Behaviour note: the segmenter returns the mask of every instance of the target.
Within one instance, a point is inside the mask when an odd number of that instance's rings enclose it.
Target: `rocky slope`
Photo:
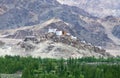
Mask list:
[[[120,26],[115,26],[112,31],[113,35],[120,39]]]
[[[120,18],[117,18],[112,16],[107,16],[106,18],[103,18],[104,19],[98,20],[99,23],[101,23],[102,25],[105,28],[105,32],[110,40],[111,39],[116,45],[120,46],[120,39],[117,37],[117,35],[115,35],[115,32],[116,34],[120,34],[118,33],[119,32],[119,28],[118,31],[116,31],[117,29],[116,28],[117,28],[117,26],[119,26],[120,25]],[[113,47],[113,49],[116,49],[117,48],[117,46]],[[108,47],[112,49],[112,46],[111,47]],[[119,47],[118,48],[119,48]]]
[[[91,14],[95,16],[101,17],[110,16],[108,15],[118,16],[116,17],[120,16],[120,4],[119,6],[120,2],[119,0],[56,0],[63,4],[71,5],[72,6],[76,6],[83,9]]]

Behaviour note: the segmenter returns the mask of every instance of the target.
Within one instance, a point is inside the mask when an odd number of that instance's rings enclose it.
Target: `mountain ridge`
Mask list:
[[[119,31],[112,33],[112,31],[114,26],[120,25],[119,20],[119,19],[113,16],[108,16],[104,18],[99,18],[94,16],[86,11],[87,7],[82,9],[77,6],[71,6],[63,4],[61,4],[55,0],[11,0],[13,1],[5,0],[0,0],[1,4],[0,2],[0,33],[1,38],[5,38],[12,39],[10,38],[17,39],[23,39],[27,36],[32,36],[36,34],[38,35],[43,34],[47,31],[48,28],[57,28],[61,29],[65,28],[65,30],[70,32],[73,36],[78,37],[80,40],[85,41],[88,43],[90,43],[95,46],[100,46],[106,48],[111,48],[113,49],[120,46],[117,42],[118,40],[119,42],[119,38],[116,38],[120,35],[113,34],[118,32]],[[92,0],[88,1],[91,2]]]
[[[103,44],[102,41],[101,42],[98,43],[98,42],[98,38],[99,40],[103,38],[103,40],[104,40],[104,39],[111,43],[111,42],[107,37],[107,35],[106,35],[104,29],[103,31],[103,27],[95,24],[96,26],[96,28],[94,28],[94,26],[89,28],[90,29],[86,29],[89,27],[88,26],[84,27],[81,27],[83,26],[75,28],[74,25],[67,23],[60,19],[53,18],[41,24],[35,25],[36,26],[31,26],[19,28],[15,30],[16,29],[7,30],[6,33],[4,29],[4,33],[1,31],[3,33],[1,34],[10,33],[5,35],[8,35],[5,37],[10,38],[18,38],[19,40],[20,36],[22,38],[25,38],[25,36],[29,36],[31,32],[31,35],[35,35],[33,34],[37,33],[35,34],[40,35],[40,33],[44,33],[46,32],[48,28],[59,28],[63,30],[70,31],[68,32],[75,36],[79,38],[80,40],[85,41],[94,45],[95,44],[97,43],[98,45],[96,46],[101,46],[99,45]],[[105,45],[106,43],[106,41],[104,41],[103,41],[103,42],[105,42]],[[93,36],[92,38],[89,36]],[[97,35],[98,33],[99,35],[99,36]],[[24,36],[22,37],[21,35],[22,35]],[[97,42],[95,43],[95,40]],[[18,37],[15,36],[17,35]],[[97,31],[96,29],[97,27]],[[85,34],[86,32],[86,36]],[[104,45],[102,45],[104,46],[106,46]],[[106,36],[106,39],[105,38]],[[94,43],[93,41],[94,40]]]
[[[76,6],[83,9],[89,13],[94,16],[101,17],[99,18],[108,16],[112,15],[116,17],[120,17],[120,5],[119,7],[120,1],[116,0],[56,0],[62,4],[64,4],[72,6]]]

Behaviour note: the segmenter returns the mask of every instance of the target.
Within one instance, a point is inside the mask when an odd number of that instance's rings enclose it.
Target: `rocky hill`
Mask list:
[[[90,44],[86,43],[82,41],[80,41],[76,38],[70,37],[73,35],[58,35],[54,33],[47,33],[45,34],[44,34],[40,36],[28,36],[23,40],[19,42],[18,43],[11,46],[7,43],[0,48],[1,53],[0,56],[9,55],[15,55],[26,56],[24,57],[29,56],[37,57],[48,58],[74,58],[89,57],[93,57],[93,56],[98,58],[99,57],[111,57],[113,56],[105,51],[107,50],[105,50],[100,47],[93,46]]]
[[[83,20],[79,17],[81,16],[95,19],[96,18],[92,16],[83,10],[76,7],[64,5],[62,5],[55,0],[51,0],[50,2],[47,0],[40,0],[42,1],[36,0],[32,1],[18,0],[12,0],[11,2],[8,0],[3,0],[5,1],[1,1],[0,6],[1,4],[1,9],[3,9],[4,11],[4,13],[1,13],[0,18],[0,29],[1,29],[17,28],[23,26],[28,26],[33,25],[40,24],[48,20],[53,18],[57,18],[72,25],[74,27],[72,28],[75,32],[76,31],[78,37],[79,35],[82,40],[85,40],[92,43],[96,45],[107,45],[103,42],[107,40],[108,41],[106,36],[104,34],[104,29],[101,24],[98,23],[94,21],[96,23],[90,22],[88,23]],[[97,43],[101,41],[96,41],[95,37],[99,37],[98,36],[97,34],[100,34],[99,38],[100,36],[104,37],[104,40],[102,43]],[[30,32],[31,35],[33,33],[29,31],[26,32],[24,30],[23,32],[25,36],[28,32]],[[97,30],[98,30],[96,34],[96,32],[95,28],[99,28]],[[15,34],[21,33],[21,31],[20,31]],[[94,39],[95,42],[93,43],[93,39]],[[4,9],[5,8],[6,8],[5,11]],[[102,41],[103,39],[101,37]],[[82,34],[85,33],[84,35]],[[3,6],[4,8],[2,8]],[[92,35],[93,37],[91,37]],[[92,39],[90,38],[94,38]],[[100,33],[101,32],[103,33]]]
[[[116,12],[116,9],[119,9],[119,8],[116,8],[117,5],[118,7],[119,1],[117,1],[117,3],[114,3],[115,7],[114,8],[110,8],[111,6],[108,7],[106,4],[112,5],[111,0],[109,1],[105,1],[105,3],[101,3],[104,2],[103,0],[96,0],[95,2],[94,0],[85,0],[83,1],[82,0],[79,2],[79,0],[74,0],[74,2],[72,0],[67,0],[67,2],[69,1],[70,2],[72,1],[73,3],[76,3],[77,2],[78,5],[76,6],[69,6],[69,5],[65,5],[58,2],[57,2],[57,0],[0,0],[0,39],[7,38],[8,41],[10,41],[11,39],[24,39],[26,36],[34,36],[34,35],[40,36],[41,35],[48,31],[47,30],[48,28],[56,28],[61,30],[65,30],[67,32],[78,38],[79,40],[85,41],[86,43],[91,43],[93,46],[102,46],[103,48],[115,49],[120,47],[120,39],[119,39],[119,29],[117,28],[120,25],[120,19],[115,17],[114,17],[116,15],[112,12],[113,13],[113,16],[108,16],[104,18],[98,18],[98,17],[93,16],[94,15],[94,13],[91,13],[91,11],[93,12],[100,13],[100,15],[98,14],[97,15],[101,16],[102,15],[104,16],[108,15],[108,12],[110,13],[111,12],[111,10],[114,10],[115,9],[115,12]],[[106,10],[102,9],[103,10],[103,12],[100,10],[99,6],[102,6],[107,7],[105,8]],[[117,10],[117,16],[119,16],[118,10]],[[85,11],[90,10],[89,13]],[[67,3],[71,5],[74,5],[74,4]],[[106,11],[107,10],[110,9],[110,12],[109,11]],[[88,8],[92,8],[92,10]],[[63,0],[60,0],[60,1],[63,1]],[[81,6],[82,6],[82,9],[81,9]],[[97,9],[97,12],[96,12],[96,9]],[[104,14],[104,11],[105,11],[105,14]],[[65,2],[66,0],[64,0]],[[98,6],[95,6],[98,5]],[[94,4],[94,6],[93,5]]]

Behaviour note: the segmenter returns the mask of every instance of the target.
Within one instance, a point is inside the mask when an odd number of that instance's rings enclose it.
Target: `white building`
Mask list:
[[[55,33],[57,29],[48,29],[48,33]]]
[[[86,43],[86,41],[81,41],[82,43]]]
[[[89,43],[87,44],[91,46],[93,44]]]
[[[95,46],[98,47],[99,49],[103,49],[102,48],[101,46]]]
[[[63,35],[62,34],[62,31],[56,31],[56,35],[59,36]]]
[[[66,33],[66,35],[70,36],[71,34],[70,33]]]
[[[71,39],[76,40],[77,40],[77,37],[71,36]]]

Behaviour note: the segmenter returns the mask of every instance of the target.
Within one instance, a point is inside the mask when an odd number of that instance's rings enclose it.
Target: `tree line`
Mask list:
[[[79,58],[74,59],[72,58],[66,59],[68,60],[62,59],[55,59],[43,58],[45,59],[39,58],[26,57],[14,56],[6,56],[4,57],[0,57],[0,73],[11,74],[19,72],[23,73],[22,74],[22,78],[120,78],[119,73],[120,75],[120,57],[112,58],[100,58],[98,59],[93,57]]]

